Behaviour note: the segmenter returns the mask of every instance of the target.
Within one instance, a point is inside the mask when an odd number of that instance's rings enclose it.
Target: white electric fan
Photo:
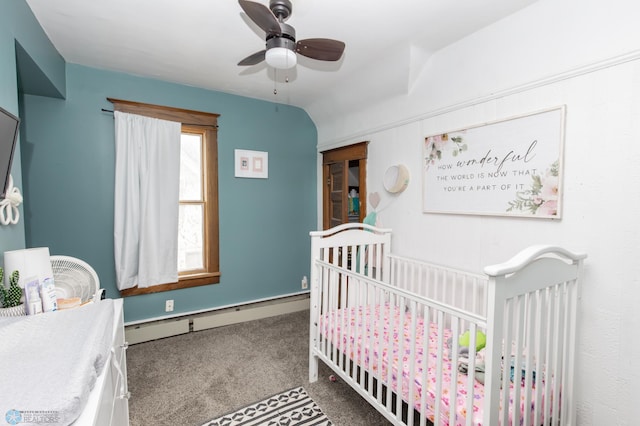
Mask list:
[[[82,260],[71,256],[55,255],[50,257],[54,278],[54,282],[58,298],[68,298],[79,297],[81,300],[81,304],[91,301],[97,301],[101,299],[103,290],[100,286],[99,278],[95,270],[88,264]]]

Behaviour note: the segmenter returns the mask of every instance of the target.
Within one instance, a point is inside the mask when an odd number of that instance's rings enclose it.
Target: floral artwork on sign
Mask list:
[[[562,166],[564,107],[559,108],[452,132],[443,133],[426,137],[424,142],[423,191],[423,210],[428,213],[479,214],[490,215],[519,216],[539,218],[561,218],[562,193]]]
[[[442,160],[442,150],[447,143],[451,142],[454,146],[451,152],[451,155],[456,156],[461,152],[467,150],[467,145],[463,143],[463,137],[460,136],[449,138],[449,134],[445,134],[427,137],[425,141],[428,155],[426,159],[427,164],[435,164],[436,160]]]
[[[559,179],[559,168],[557,160],[551,166],[543,175],[533,175],[531,185],[528,189],[516,192],[516,199],[509,202],[508,212],[527,211],[534,215],[541,213],[546,216],[556,216],[558,211]]]

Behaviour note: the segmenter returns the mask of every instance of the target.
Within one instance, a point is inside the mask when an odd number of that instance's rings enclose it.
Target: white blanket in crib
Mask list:
[[[69,310],[52,312],[31,316],[0,318],[0,417],[6,424],[63,426],[69,425],[80,415],[109,355],[113,332],[114,309],[112,300],[105,300]]]

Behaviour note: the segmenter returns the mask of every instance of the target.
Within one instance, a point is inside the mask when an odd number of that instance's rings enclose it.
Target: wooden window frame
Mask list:
[[[182,132],[202,134],[205,139],[203,156],[207,174],[203,187],[206,206],[205,210],[204,227],[205,239],[204,243],[205,259],[205,267],[203,271],[181,273],[177,282],[157,285],[145,288],[134,287],[120,291],[122,297],[154,293],[219,283],[220,279],[219,256],[219,214],[218,191],[218,175],[217,122],[219,114],[210,113],[108,98],[107,98],[114,106],[114,110],[156,118],[182,122]]]

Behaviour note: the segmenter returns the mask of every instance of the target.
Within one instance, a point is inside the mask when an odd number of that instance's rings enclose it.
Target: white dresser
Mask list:
[[[125,426],[129,424],[128,389],[126,367],[126,353],[127,345],[124,339],[123,300],[117,298],[114,302],[114,327],[111,353],[102,373],[98,378],[83,412],[79,418],[72,424],[75,426]]]

